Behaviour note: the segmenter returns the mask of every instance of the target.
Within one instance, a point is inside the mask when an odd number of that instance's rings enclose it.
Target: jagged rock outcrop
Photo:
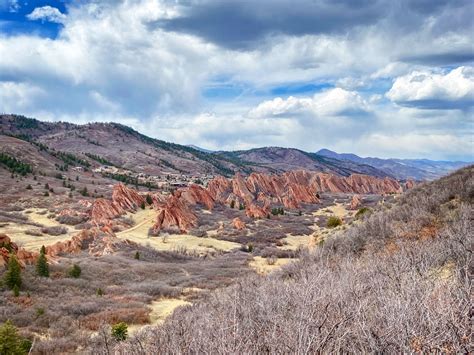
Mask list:
[[[156,222],[153,227],[153,232],[158,232],[163,229],[177,228],[182,232],[189,232],[190,229],[198,225],[197,217],[192,211],[189,204],[186,200],[181,198],[181,192],[177,191],[174,195],[169,196],[165,203],[157,207],[158,210]]]
[[[260,206],[254,203],[249,203],[246,208],[245,211],[246,215],[251,218],[256,218],[258,219],[265,218],[269,215],[270,211],[270,209],[268,205]]]
[[[208,185],[208,191],[214,201],[228,205],[244,203],[249,211],[248,215],[262,215],[264,211],[257,211],[261,206],[253,204],[257,201],[265,205],[280,204],[289,209],[299,208],[301,203],[313,204],[320,203],[316,193],[320,192],[371,194],[384,194],[401,192],[402,188],[396,180],[388,178],[378,178],[371,176],[356,174],[346,177],[342,177],[330,174],[302,171],[290,171],[278,176],[256,173],[252,173],[247,178],[237,173],[231,180],[220,177],[211,180]]]
[[[181,191],[181,199],[187,202],[188,204],[193,205],[200,204],[205,206],[209,210],[214,209],[215,202],[209,191],[199,185],[193,184],[186,188]]]
[[[232,224],[234,228],[238,230],[242,230],[246,228],[246,224],[239,218],[237,217],[233,219]]]
[[[10,237],[5,234],[0,234],[0,267],[5,267],[8,263],[11,254],[14,254],[17,258],[21,266],[23,267],[27,264],[31,264],[35,262],[39,254],[36,252],[31,252],[17,246],[17,244],[11,241]]]
[[[111,220],[120,216],[128,212],[132,212],[137,210],[141,204],[145,202],[145,198],[139,194],[136,190],[126,187],[124,184],[120,183],[114,186],[111,201],[103,198],[96,199],[92,205],[90,214],[91,216],[91,221],[96,225],[106,225]]]
[[[353,195],[351,201],[349,205],[349,209],[354,210],[358,209],[361,205],[361,199],[359,195]]]
[[[141,195],[134,189],[126,187],[124,184],[120,183],[116,185],[115,184],[112,195],[112,202],[126,211],[134,211],[139,208],[141,204],[145,202],[145,198]]]
[[[406,181],[404,185],[406,190],[411,189],[415,186],[415,184],[414,180],[409,179],[409,180]]]

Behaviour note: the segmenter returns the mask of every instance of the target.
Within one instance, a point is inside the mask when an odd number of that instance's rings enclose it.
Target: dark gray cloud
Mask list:
[[[384,0],[301,0],[296,3],[290,0],[261,0],[257,1],[243,0],[210,0],[187,2],[181,15],[175,18],[150,22],[150,28],[161,28],[165,30],[192,34],[226,48],[242,50],[256,48],[263,39],[273,35],[285,35],[296,36],[316,34],[346,34],[355,28],[378,24],[381,30],[400,32],[412,32],[417,31],[427,16],[439,16],[443,20],[435,25],[444,32],[461,27],[472,26],[472,1],[462,0],[453,1],[445,0],[398,1]]]
[[[235,49],[247,49],[256,46],[261,40],[270,35],[282,34],[299,36],[307,34],[334,33],[344,33],[355,26],[371,24],[384,14],[384,9],[379,0],[340,0],[336,1],[322,0],[315,0],[301,1],[296,4],[292,1],[282,0],[263,0],[257,1],[243,0],[217,1],[190,3],[186,6],[182,16],[172,19],[156,21],[149,24],[153,28],[159,27],[171,31],[190,33],[198,36],[224,47]]]
[[[456,51],[445,53],[438,53],[417,55],[405,56],[400,58],[400,61],[417,64],[431,65],[435,66],[454,65],[458,64],[459,65],[469,63],[474,63],[474,47],[470,52],[469,50],[463,51]]]

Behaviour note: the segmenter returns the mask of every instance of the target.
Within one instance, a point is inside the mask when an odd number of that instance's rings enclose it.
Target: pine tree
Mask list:
[[[31,342],[28,340],[23,338],[18,334],[17,329],[8,319],[4,324],[0,326],[0,354],[6,354],[19,355],[28,354],[31,347]]]
[[[38,276],[45,277],[49,277],[49,267],[45,253],[45,248],[46,247],[42,246],[40,251],[40,255],[37,261],[36,267],[36,271],[38,275]]]
[[[151,196],[148,194],[146,196],[146,200],[147,204],[151,205],[152,203],[153,205],[153,200]]]
[[[79,265],[75,264],[71,267],[71,268],[68,273],[70,277],[77,278],[79,278],[81,274],[81,270],[82,271]]]
[[[19,263],[15,255],[14,254],[10,254],[8,265],[8,269],[4,277],[4,282],[7,287],[12,290],[13,290],[15,286],[20,287],[22,282],[21,277],[21,268]]]

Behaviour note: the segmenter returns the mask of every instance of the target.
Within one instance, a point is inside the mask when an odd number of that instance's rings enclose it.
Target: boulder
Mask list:
[[[246,228],[246,224],[239,218],[237,217],[233,219],[232,223],[234,228],[238,230],[242,230]]]
[[[361,205],[361,199],[359,195],[353,195],[349,206],[349,209],[354,210],[358,209]]]

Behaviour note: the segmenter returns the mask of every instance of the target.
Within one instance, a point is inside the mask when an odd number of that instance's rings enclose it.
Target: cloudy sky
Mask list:
[[[80,123],[95,121],[112,121],[124,123],[150,136],[184,144],[192,144],[210,149],[244,149],[261,146],[297,147],[309,151],[316,151],[324,147],[341,152],[351,152],[366,156],[474,160],[474,2],[470,0],[258,0],[51,0],[0,0],[0,112],[22,114],[44,120],[62,120]]]

